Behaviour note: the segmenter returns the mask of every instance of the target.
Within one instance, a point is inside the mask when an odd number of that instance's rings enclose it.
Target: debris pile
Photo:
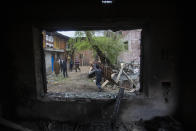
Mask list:
[[[120,86],[124,88],[130,92],[132,92],[139,91],[140,87],[139,80],[139,73],[140,75],[139,68],[139,64],[132,62],[130,63],[121,63],[120,67],[112,68],[109,66],[101,65],[101,68],[103,72],[104,82],[102,84],[102,88],[108,86],[108,85],[113,88],[119,88]],[[93,78],[95,75],[95,70],[91,67],[88,74],[89,78]]]
[[[112,100],[113,98],[113,100],[117,98],[118,93],[114,92],[106,92],[96,93],[98,92],[87,93],[83,92],[85,93],[80,93],[70,92],[66,93],[68,92],[60,93],[49,92],[46,94],[47,98],[53,98],[57,100],[63,100],[61,101],[70,100],[84,99],[105,100],[103,99],[108,100]],[[137,95],[130,93],[126,93],[125,91],[124,96],[123,98],[126,99],[136,96]]]

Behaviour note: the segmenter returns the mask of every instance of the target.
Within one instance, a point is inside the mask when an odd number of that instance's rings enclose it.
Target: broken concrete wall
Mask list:
[[[4,38],[6,39],[5,48],[3,48],[6,52],[6,56],[2,56],[5,58],[4,64],[4,68],[2,68],[2,71],[3,81],[5,84],[4,88],[2,88],[1,93],[1,106],[2,116],[10,118],[14,118],[15,114],[15,110],[18,102],[22,99],[26,99],[35,98],[36,96],[35,82],[34,67],[34,57],[33,44],[32,29],[30,24],[26,24],[22,22],[17,24],[17,22],[15,23],[10,25],[6,27],[5,35]]]
[[[30,101],[26,103],[23,105],[18,106],[16,111],[19,118],[26,119],[31,119],[38,120],[36,119],[51,120],[57,121],[72,122],[81,122],[95,120],[109,120],[111,116],[113,108],[114,101],[112,101],[104,102],[99,100],[91,101],[77,101],[71,100],[73,101]]]
[[[122,103],[122,106],[120,112],[120,118],[124,121],[133,121],[141,119],[150,119],[156,116],[160,116],[171,115],[175,109],[176,105],[176,98],[177,96],[176,91],[177,85],[175,67],[175,56],[176,50],[174,49],[176,41],[172,41],[171,38],[176,36],[172,35],[176,33],[175,26],[171,23],[167,21],[162,22],[158,21],[154,21],[148,25],[142,30],[144,31],[142,40],[144,48],[144,65],[143,69],[144,77],[144,93],[146,93],[147,97],[143,97],[141,98],[137,96]],[[59,102],[54,102],[36,102],[29,107],[25,105],[23,106],[20,105],[17,109],[18,115],[22,117],[37,118],[49,119],[66,121],[75,119],[82,116],[83,119],[90,119],[95,118],[91,112],[97,112],[100,116],[104,116],[105,113],[109,115],[112,110],[113,104],[109,106],[105,102],[106,106],[103,111],[98,113],[97,110],[101,110],[101,106],[97,106],[91,103],[88,104],[84,102],[85,104],[74,103],[72,102],[67,103]],[[171,53],[165,55],[169,56],[162,56],[162,49],[165,49],[169,51],[173,49]],[[37,39],[36,43],[34,39],[35,44],[39,44]],[[70,110],[73,113],[70,117]],[[36,36],[39,37],[38,32],[37,32]],[[21,92],[26,91],[21,89]],[[34,75],[35,71],[31,73]],[[166,86],[165,84],[161,82],[166,82]],[[165,59],[161,57],[167,57]],[[39,70],[37,73],[41,73]],[[40,87],[42,85],[39,83]],[[39,95],[39,93],[36,94]]]
[[[15,91],[15,95],[19,98],[20,96],[23,97],[33,98],[36,96],[35,81],[34,57],[33,44],[33,37],[31,25],[26,24],[22,23],[24,24],[18,24],[12,27],[10,33],[10,40],[8,46],[11,51],[11,59],[12,65],[11,69],[13,72],[14,73],[10,75],[13,77],[10,77],[14,88],[12,91]]]
[[[195,117],[195,85],[192,70],[187,73],[185,68],[182,73],[186,75],[180,80],[186,80],[186,82],[178,81],[180,75],[178,68],[179,66],[177,60],[180,56],[178,49],[181,38],[177,36],[179,30],[178,23],[172,15],[174,13],[174,6],[169,7],[164,4],[163,5],[149,4],[133,4],[131,9],[129,4],[127,7],[121,6],[108,11],[105,7],[101,13],[98,9],[94,17],[90,15],[84,15],[90,10],[94,11],[97,9],[92,6],[83,6],[74,3],[70,8],[64,8],[64,4],[61,5],[56,12],[49,10],[53,5],[48,5],[48,9],[49,13],[45,15],[38,13],[42,12],[43,6],[36,8],[35,12],[31,17],[28,13],[30,13],[32,6],[30,5],[25,6],[24,10],[18,11],[13,10],[13,12],[9,14],[10,18],[10,21],[21,18],[25,16],[30,19],[33,15],[37,20],[31,20],[41,27],[44,25],[51,29],[84,29],[83,23],[88,29],[106,28],[104,29],[112,28],[115,30],[122,25],[123,29],[127,28],[128,23],[130,23],[134,26],[128,26],[129,27],[142,27],[136,25],[144,25],[142,33],[142,51],[143,51],[141,63],[143,67],[141,74],[143,75],[141,78],[143,91],[148,97],[129,99],[122,103],[120,113],[120,118],[125,121],[143,119],[148,119],[158,115],[171,115],[176,108],[177,114],[182,121],[188,125],[194,125]],[[12,116],[25,117],[28,119],[35,118],[33,119],[46,118],[56,120],[65,120],[62,118],[67,117],[67,120],[75,120],[81,116],[88,119],[93,114],[100,111],[101,106],[99,106],[92,104],[81,104],[70,102],[66,104],[62,102],[40,102],[36,100],[38,93],[35,76],[36,68],[39,69],[39,66],[35,68],[35,61],[34,54],[39,57],[39,50],[35,53],[33,47],[39,40],[35,41],[32,37],[32,23],[26,24],[20,21],[19,24],[11,23],[5,24],[10,28],[6,33],[7,42],[6,45],[9,52],[8,60],[4,59],[9,65],[4,69],[9,69],[5,74],[6,80],[9,81],[1,93],[1,113],[5,116]],[[76,7],[83,11],[82,16],[78,14],[78,10],[74,12],[67,17],[58,12],[64,12],[66,13],[75,10]],[[106,107],[103,112],[97,114],[104,114],[104,112],[111,112],[114,103],[105,103]],[[48,26],[45,22],[51,19],[52,15],[57,24],[51,22]],[[192,53],[188,53],[186,57],[190,62]],[[187,75],[192,74],[191,78],[192,82],[190,84]],[[186,68],[195,68],[191,62]],[[135,10],[139,11],[134,15],[129,12],[134,12]],[[181,96],[178,96],[178,89],[180,89]],[[180,100],[180,107],[174,104],[178,104],[178,100]],[[32,103],[30,102],[31,98],[36,99]],[[157,19],[148,19],[156,16],[157,16]],[[83,17],[87,19],[86,21],[81,21]],[[64,18],[64,22],[58,22]],[[186,48],[188,50],[192,48],[191,46]],[[41,17],[44,22],[39,21]],[[123,17],[120,22],[119,17],[120,19],[122,15]],[[142,10],[138,10],[140,6]],[[15,17],[12,17],[14,12]],[[24,12],[29,12],[26,14],[22,12]],[[183,85],[179,86],[181,82]],[[115,16],[112,12],[116,13]],[[16,16],[21,15],[19,18]],[[24,100],[26,102],[20,102]],[[76,113],[82,113],[79,115]],[[118,10],[118,12],[113,11]]]
[[[144,28],[143,44],[144,46],[144,76],[146,79],[144,82],[144,89],[148,91],[148,96],[153,99],[157,100],[158,97],[164,104],[165,100],[163,95],[164,93],[164,87],[162,87],[162,81],[170,82],[171,90],[173,90],[176,88],[175,81],[176,78],[175,73],[175,54],[166,54],[167,56],[162,56],[162,48],[168,51],[172,51],[170,53],[175,53],[175,50],[172,50],[176,42],[171,40],[175,31],[173,25],[169,24],[164,24],[168,21],[161,22],[159,21],[153,21],[154,23],[148,25],[148,27]],[[12,52],[14,53],[14,61],[13,61],[15,69],[18,73],[15,73],[17,81],[15,85],[19,85],[27,83],[24,87],[17,87],[21,94],[24,91],[25,94],[30,93],[30,95],[34,94],[36,97],[35,88],[36,90],[35,81],[34,59],[33,55],[34,51],[32,41],[36,43],[33,44],[38,44],[39,40],[32,40],[32,29],[29,25],[29,27],[20,27],[20,32],[15,30],[14,35],[14,39],[19,38],[23,39],[25,41],[16,41],[15,46],[16,46]],[[19,65],[19,63],[24,63],[24,60],[26,64]],[[36,52],[40,52],[37,47]],[[30,41],[27,47],[27,41]],[[24,76],[20,79],[20,75],[21,75]],[[35,36],[39,37],[39,33]],[[161,57],[168,57],[165,59]],[[27,77],[24,77],[25,73]],[[169,97],[168,99],[169,103],[170,101]],[[19,42],[21,44],[16,44]]]
[[[140,79],[144,82],[143,89],[147,97],[145,98],[137,98],[127,101],[122,104],[121,111],[121,116],[120,116],[123,121],[133,121],[143,119],[145,120],[150,119],[156,116],[161,116],[174,115],[176,109],[178,104],[178,89],[179,89],[178,85],[179,81],[178,82],[179,77],[177,74],[177,60],[178,62],[177,54],[179,50],[178,44],[180,43],[178,39],[178,32],[177,25],[172,21],[165,19],[167,20],[153,20],[150,24],[143,28],[142,37],[143,55],[144,55],[142,63],[143,63],[143,67],[142,71],[144,79]]]

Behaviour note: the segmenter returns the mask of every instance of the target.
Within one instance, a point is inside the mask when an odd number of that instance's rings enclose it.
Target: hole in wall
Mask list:
[[[115,32],[110,30],[80,31],[61,31],[49,32],[45,30],[42,31],[43,39],[43,48],[45,59],[45,64],[47,83],[47,93],[50,94],[57,93],[63,96],[71,97],[94,98],[102,98],[106,97],[111,98],[115,98],[118,92],[120,86],[124,87],[126,93],[130,94],[137,90],[138,92],[140,88],[140,82],[139,78],[140,74],[140,59],[141,29],[137,29],[135,30],[120,30]],[[121,72],[120,74],[120,70],[122,67],[123,62],[123,70],[125,73]],[[119,85],[120,81],[123,81],[121,85]],[[100,69],[101,74],[100,72],[96,69]],[[128,46],[126,48],[124,43]]]

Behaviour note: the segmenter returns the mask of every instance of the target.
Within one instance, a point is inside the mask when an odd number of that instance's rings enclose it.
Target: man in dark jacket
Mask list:
[[[70,60],[70,70],[72,73],[73,64],[73,60],[71,58]]]
[[[100,92],[102,90],[101,87],[102,73],[102,71],[100,67],[99,68],[99,64],[95,64],[94,68],[95,70],[96,80],[96,84]]]
[[[63,60],[62,65],[63,71],[63,75],[65,79],[65,74],[66,72],[66,77],[68,77],[67,70],[67,63],[66,58],[65,60]]]
[[[59,59],[60,63],[60,67],[62,73],[63,70],[63,60]]]
[[[58,75],[60,70],[60,66],[58,62],[58,60],[57,58],[54,62],[54,71],[56,75],[57,77]]]
[[[80,63],[78,56],[75,58],[75,69],[77,73],[77,69],[79,69],[81,71],[79,67]]]

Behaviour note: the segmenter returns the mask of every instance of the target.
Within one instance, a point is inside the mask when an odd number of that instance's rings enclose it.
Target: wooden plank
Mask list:
[[[107,84],[108,83],[110,82],[107,80],[101,85],[101,88],[105,87]]]
[[[123,73],[131,83],[132,84],[136,87],[136,85],[134,81],[128,76],[126,72],[123,71]]]
[[[118,83],[121,75],[123,71],[124,65],[122,62],[120,71],[115,81],[117,83]]]

